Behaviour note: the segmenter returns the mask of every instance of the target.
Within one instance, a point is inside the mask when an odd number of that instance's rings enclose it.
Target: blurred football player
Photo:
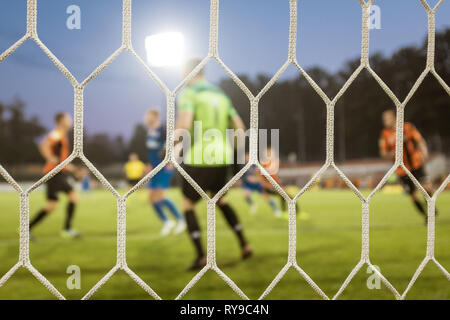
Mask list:
[[[127,180],[128,185],[130,188],[136,185],[141,180],[144,175],[146,171],[146,166],[139,158],[138,154],[134,153],[129,154],[129,159],[124,168]]]
[[[165,166],[148,182],[149,196],[149,200],[158,216],[164,224],[160,232],[161,236],[168,236],[172,231],[176,234],[183,232],[186,228],[186,224],[182,215],[175,205],[166,195],[166,191],[170,186],[174,173],[174,168],[170,166]],[[166,130],[160,120],[160,115],[158,111],[153,109],[146,112],[145,121],[148,128],[147,142],[146,142],[148,153],[149,170],[153,169],[161,163],[164,155],[166,140]],[[171,212],[177,223],[168,218],[164,210],[166,208]]]
[[[276,217],[280,217],[282,215],[281,210],[274,198],[272,197],[272,193],[273,187],[267,181],[259,172],[256,167],[252,166],[245,173],[242,177],[242,186],[244,193],[246,202],[250,205],[250,213],[254,215],[257,211],[257,205],[252,198],[252,193],[257,193],[262,194],[264,198],[268,200],[270,206],[273,210]],[[247,157],[248,160],[248,154]],[[270,192],[267,191],[270,190]]]
[[[75,167],[70,163],[46,183],[47,190],[46,195],[47,200],[45,206],[34,216],[29,225],[30,231],[52,212],[56,209],[59,197],[58,196],[60,192],[66,193],[69,201],[66,208],[66,217],[61,235],[66,238],[77,238],[81,236],[79,232],[72,228],[72,224],[76,206],[78,200],[78,196],[69,181],[69,173],[75,174]],[[47,174],[68,158],[70,154],[70,147],[68,137],[69,130],[72,130],[73,122],[71,116],[66,113],[57,113],[54,119],[55,123],[55,127],[45,138],[39,147],[40,153],[46,161],[43,173]]]
[[[404,136],[403,161],[405,166],[429,194],[433,192],[431,182],[425,171],[425,164],[429,157],[427,145],[423,137],[414,125],[408,122],[404,122]],[[383,128],[379,142],[380,155],[385,159],[395,161],[396,139],[396,115],[394,111],[390,109],[383,112],[382,116]],[[426,207],[426,202],[424,205],[420,200],[419,191],[413,182],[408,176],[404,169],[398,167],[396,173],[403,185],[405,190],[410,196],[415,206],[427,223],[428,217]]]
[[[201,70],[188,84],[187,88],[181,93],[178,99],[178,117],[176,126],[177,130],[189,131],[192,138],[188,150],[183,150],[184,164],[184,169],[205,192],[218,193],[226,183],[228,173],[233,167],[234,152],[226,132],[229,127],[233,128],[241,132],[245,131],[245,125],[227,96],[222,90],[205,79],[204,70]],[[189,235],[195,247],[197,256],[189,270],[196,270],[206,266],[206,257],[201,240],[201,232],[197,217],[194,211],[195,204],[202,198],[198,192],[183,178],[184,212],[188,228]],[[218,205],[226,220],[238,239],[241,249],[243,259],[249,258],[252,254],[252,249],[245,238],[242,226],[234,210],[224,197],[218,201]],[[189,75],[198,64],[200,60],[192,60],[187,63],[184,76]]]

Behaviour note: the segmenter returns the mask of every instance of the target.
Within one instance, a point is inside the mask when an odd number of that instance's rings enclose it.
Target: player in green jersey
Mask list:
[[[227,128],[245,131],[245,125],[233,106],[230,100],[221,89],[206,81],[203,70],[189,82],[187,87],[180,95],[177,102],[178,109],[177,130],[185,130],[189,131],[191,139],[188,150],[183,150],[183,168],[205,192],[215,194],[225,186],[228,173],[232,167],[234,158],[234,151],[227,135]],[[184,179],[182,189],[184,197],[183,207],[190,237],[196,249],[197,257],[189,270],[196,270],[206,266],[206,257],[203,249],[199,224],[194,211],[195,204],[202,198],[197,191]],[[218,205],[228,223],[238,238],[241,247],[243,260],[249,258],[252,254],[252,249],[245,237],[240,222],[233,208],[223,198],[219,200]],[[187,63],[185,70],[185,77],[197,66],[200,61],[196,59]]]

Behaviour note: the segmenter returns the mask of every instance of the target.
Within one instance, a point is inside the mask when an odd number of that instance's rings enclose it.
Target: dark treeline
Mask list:
[[[47,128],[41,124],[36,116],[30,117],[26,117],[25,112],[25,104],[19,99],[17,99],[9,104],[4,104],[0,102],[0,164],[7,166],[42,163],[43,161],[38,149],[38,145],[40,141],[50,128]],[[127,159],[129,152],[136,152],[140,155],[141,159],[145,159],[145,142],[147,132],[143,125],[137,125],[131,139],[127,141],[121,136],[112,137],[106,133],[92,134],[85,132],[84,141],[85,153],[91,161],[100,166],[114,164],[119,162],[123,162]],[[73,132],[69,140],[73,142]]]
[[[261,128],[280,129],[280,153],[283,158],[294,153],[300,161],[316,161],[323,160],[325,156],[326,114],[325,104],[312,88],[304,77],[300,76],[295,79],[278,81],[261,100],[259,110],[259,124]],[[335,111],[335,143],[337,160],[378,157],[378,139],[381,128],[381,112],[388,108],[394,108],[394,104],[368,72],[363,71],[338,102]],[[407,105],[405,112],[406,121],[414,123],[426,138],[432,150],[449,154],[450,148],[450,101],[449,96],[433,76],[429,75]],[[426,66],[427,41],[422,45],[401,48],[389,57],[377,54],[371,56],[371,66],[402,102]],[[332,74],[318,67],[305,70],[331,99],[335,96],[359,65],[361,60],[355,59],[347,63],[339,72]],[[450,28],[436,34],[436,70],[446,83],[450,83]],[[249,122],[249,101],[231,79],[222,80],[221,86],[232,98],[234,104],[246,121]],[[239,75],[241,79],[253,93],[259,92],[271,78],[263,75],[252,79],[244,75]]]
[[[38,117],[25,118],[25,104],[18,99],[7,105],[0,103],[0,164],[4,165],[8,165],[40,162],[41,158],[36,143],[36,139],[44,134],[47,129],[39,123]]]
[[[85,133],[85,153],[88,158],[97,165],[108,165],[126,162],[130,153],[137,153],[144,162],[146,158],[146,144],[147,130],[143,124],[136,124],[132,137],[127,141],[120,135],[113,137],[103,133],[91,135]]]
[[[272,129],[280,129],[280,155],[284,158],[294,153],[301,162],[323,160],[325,156],[326,112],[324,103],[302,76],[294,79],[278,81],[261,100],[259,122],[261,128]],[[342,161],[347,159],[370,158],[379,156],[377,142],[381,128],[381,112],[394,105],[370,74],[364,70],[348,90],[337,103],[335,113],[335,135],[336,159]],[[45,128],[36,117],[25,117],[25,104],[18,99],[7,105],[0,103],[0,164],[9,166],[14,165],[39,163],[43,162],[36,144],[49,128]],[[449,96],[433,76],[429,75],[406,107],[406,120],[415,124],[425,137],[433,150],[449,154],[450,150],[450,101]],[[427,45],[425,41],[422,46],[414,46],[402,48],[389,57],[378,54],[373,55],[370,61],[373,69],[393,91],[402,102],[425,68]],[[121,136],[112,137],[107,134],[90,134],[86,132],[84,142],[86,155],[95,165],[107,165],[125,161],[130,152],[137,152],[144,160],[146,129],[141,125],[137,125],[131,139],[127,141]],[[340,71],[333,74],[317,67],[310,68],[306,71],[330,98],[334,97],[350,76],[359,65],[359,58],[347,63]],[[446,83],[450,83],[450,28],[436,34],[436,70]],[[220,85],[230,96],[242,117],[249,123],[249,100],[230,79],[223,79]],[[254,94],[262,89],[271,78],[260,74],[254,80],[245,75],[239,76]]]

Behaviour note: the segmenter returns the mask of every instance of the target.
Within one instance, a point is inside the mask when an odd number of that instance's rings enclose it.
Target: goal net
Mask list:
[[[26,268],[54,295],[61,300],[66,298],[31,264],[29,250],[29,200],[31,192],[49,180],[75,159],[79,158],[117,199],[117,263],[82,299],[88,299],[118,271],[123,270],[141,287],[156,299],[162,299],[153,289],[128,267],[126,256],[126,199],[146,183],[167,164],[172,164],[199,193],[207,204],[207,265],[185,286],[176,299],[180,299],[209,271],[215,272],[243,299],[249,298],[216,264],[216,233],[215,208],[218,201],[242,176],[251,166],[256,166],[288,203],[289,215],[289,249],[286,264],[259,298],[264,299],[278,283],[290,268],[294,268],[323,299],[337,299],[362,267],[366,265],[376,274],[397,299],[404,299],[428,263],[435,263],[450,282],[450,274],[437,260],[434,253],[435,239],[435,207],[436,199],[450,181],[450,175],[434,195],[429,195],[403,164],[403,139],[404,109],[427,75],[433,75],[450,96],[450,88],[435,70],[435,13],[444,0],[441,0],[432,8],[426,0],[419,0],[428,14],[428,47],[426,67],[405,99],[401,102],[371,67],[369,53],[369,23],[371,6],[375,0],[359,0],[362,12],[362,32],[360,65],[346,82],[335,97],[331,98],[321,89],[301,66],[296,57],[297,39],[297,0],[284,0],[290,2],[290,20],[289,43],[286,62],[257,95],[253,94],[246,86],[220,58],[219,49],[219,0],[210,0],[210,29],[208,54],[189,76],[185,79],[172,91],[166,86],[133,49],[131,38],[132,0],[123,0],[122,44],[110,57],[100,65],[83,81],[79,82],[66,67],[46,46],[40,39],[37,32],[37,0],[27,0],[27,33],[7,50],[0,54],[0,63],[4,61],[28,40],[35,42],[73,85],[74,93],[74,143],[73,152],[70,157],[28,189],[23,189],[1,165],[0,173],[20,196],[20,245],[19,260],[0,280],[1,288],[19,268]],[[110,65],[118,55],[125,51],[129,51],[146,72],[165,93],[167,101],[167,149],[165,160],[125,195],[120,195],[111,184],[96,168],[85,155],[83,149],[83,95],[85,87]],[[210,60],[215,60],[247,96],[250,102],[250,159],[246,166],[224,186],[220,192],[212,197],[207,195],[176,161],[174,149],[175,117],[175,97],[180,91]],[[326,163],[311,179],[295,197],[290,197],[260,164],[258,160],[258,106],[261,99],[291,65],[295,66],[326,104],[327,115],[326,128]],[[328,168],[334,169],[361,201],[362,235],[361,259],[350,273],[334,296],[328,296],[297,263],[296,236],[296,202]],[[335,163],[334,150],[335,137],[334,132],[334,117],[335,105],[358,76],[364,69],[368,71],[393,102],[397,108],[396,141],[396,159],[394,164],[371,194],[366,197],[357,189]],[[423,260],[413,276],[404,292],[399,292],[379,270],[371,264],[369,244],[369,216],[371,199],[383,186],[398,167],[402,167],[427,200],[428,208],[428,221],[427,250]]]

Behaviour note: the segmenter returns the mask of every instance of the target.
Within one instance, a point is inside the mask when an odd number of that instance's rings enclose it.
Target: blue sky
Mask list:
[[[38,32],[41,39],[80,81],[85,78],[121,44],[121,0],[38,0]],[[273,74],[287,58],[289,15],[289,0],[221,0],[220,16],[220,55],[228,66],[236,73],[254,76],[260,73]],[[89,132],[106,132],[128,136],[147,108],[162,105],[163,95],[140,67],[125,53],[86,88],[85,97],[85,117],[86,127]],[[299,0],[298,53],[299,62],[304,67],[318,65],[330,71],[336,71],[348,60],[359,56],[361,36],[361,8],[357,0]],[[73,104],[73,92],[70,84],[32,42],[26,44],[0,65],[0,101],[10,101],[18,96],[27,103],[29,114],[37,114],[46,125],[50,126],[53,112],[61,110],[71,111]],[[208,46],[209,18],[209,0],[133,0],[133,43],[138,54],[145,58],[144,43],[145,36],[164,31],[182,31],[186,36],[188,57],[201,57],[206,55]],[[381,29],[371,31],[371,52],[381,52],[388,54],[402,46],[420,44],[426,36],[427,28],[426,13],[419,0],[379,0],[374,3],[381,7]],[[26,0],[0,0],[0,51],[5,50],[25,33]],[[81,30],[67,30],[66,25],[66,8],[73,3],[81,8]],[[450,26],[450,1],[446,0],[438,10],[436,18],[437,30]],[[178,69],[154,69],[171,88],[181,80]],[[210,65],[207,70],[208,77],[215,83],[226,74],[215,65]],[[296,76],[295,70],[289,69],[286,77]]]

